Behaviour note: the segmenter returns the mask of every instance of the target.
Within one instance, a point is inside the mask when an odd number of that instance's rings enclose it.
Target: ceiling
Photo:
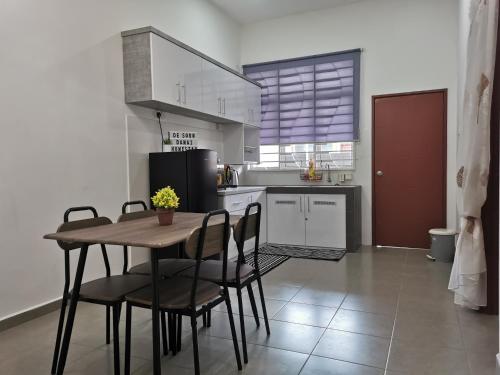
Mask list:
[[[256,22],[267,19],[276,18],[298,13],[324,9],[356,2],[361,0],[209,0],[221,9],[233,19],[240,23],[245,24]]]

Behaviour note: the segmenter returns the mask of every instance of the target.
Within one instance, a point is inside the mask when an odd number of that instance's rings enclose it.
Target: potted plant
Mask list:
[[[169,133],[168,138],[163,139],[163,147],[162,151],[165,152],[171,152],[172,146],[172,142],[170,138],[170,134]]]
[[[171,225],[173,221],[173,218],[175,210],[179,205],[179,198],[171,187],[167,186],[168,187],[158,190],[156,193],[151,199],[153,204],[157,209],[159,222],[160,225]]]

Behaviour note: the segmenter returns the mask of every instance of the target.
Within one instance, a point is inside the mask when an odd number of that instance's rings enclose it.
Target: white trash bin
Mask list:
[[[450,229],[437,228],[429,230],[429,233],[431,237],[431,246],[430,257],[431,259],[443,262],[453,262],[455,253],[456,239],[457,231]]]

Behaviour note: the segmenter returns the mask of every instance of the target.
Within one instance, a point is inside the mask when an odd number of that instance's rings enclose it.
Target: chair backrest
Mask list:
[[[254,237],[257,237],[260,233],[261,204],[259,202],[255,202],[250,204],[246,207],[245,214],[237,223],[234,228],[233,237],[236,243],[244,242]],[[254,207],[256,207],[256,211],[250,214],[250,210]]]
[[[260,231],[261,209],[261,204],[258,202],[253,202],[246,207],[244,216],[240,218],[237,224],[234,226],[233,237],[236,243],[238,252],[238,259],[236,269],[237,282],[239,282],[239,273],[241,263],[246,263],[244,251],[244,245],[246,241],[255,238],[254,253],[254,263],[253,267],[259,272],[258,259],[258,255]],[[251,210],[255,212],[250,213]]]
[[[191,305],[195,306],[196,292],[199,276],[199,272],[202,259],[213,255],[222,254],[223,259],[222,276],[222,285],[226,287],[227,275],[228,244],[230,231],[229,214],[227,210],[218,210],[207,213],[200,228],[193,230],[186,241],[185,252],[191,258],[196,259],[195,273],[194,275],[191,294]],[[213,224],[209,225],[210,219],[222,216],[224,218],[223,223],[219,221]]]
[[[99,217],[96,208],[89,206],[71,207],[65,212],[63,222],[56,231],[61,232],[73,230],[82,229],[104,225],[112,224],[112,221],[106,217]],[[57,241],[61,249],[65,250],[66,256],[66,274],[69,275],[69,265],[68,252],[81,247],[82,243],[70,243],[62,241]],[[93,216],[92,218],[70,221],[69,219],[71,214],[75,212],[80,212],[83,211],[91,211]],[[110,276],[111,273],[110,268],[109,261],[105,245],[101,244],[100,246],[106,270],[106,276]]]
[[[122,206],[122,214],[118,217],[117,221],[118,223],[149,217],[157,215],[157,212],[153,210],[148,210],[147,206],[145,202],[140,200],[131,201],[125,202]],[[125,274],[128,272],[128,247],[123,245],[123,268],[122,273]],[[143,210],[126,213],[127,207],[134,206],[138,205],[142,207]]]

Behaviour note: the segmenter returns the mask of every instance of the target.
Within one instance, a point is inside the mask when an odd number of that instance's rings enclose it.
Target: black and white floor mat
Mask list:
[[[258,255],[259,270],[261,275],[264,275],[280,265],[291,257],[288,256],[276,255],[260,253],[260,251]],[[245,254],[245,259],[246,263],[254,267],[254,251]]]
[[[266,243],[261,246],[259,250],[259,256],[266,254],[278,256],[285,256],[295,258],[318,259],[322,260],[337,261],[343,258],[346,252],[345,249],[299,246],[275,244]]]

